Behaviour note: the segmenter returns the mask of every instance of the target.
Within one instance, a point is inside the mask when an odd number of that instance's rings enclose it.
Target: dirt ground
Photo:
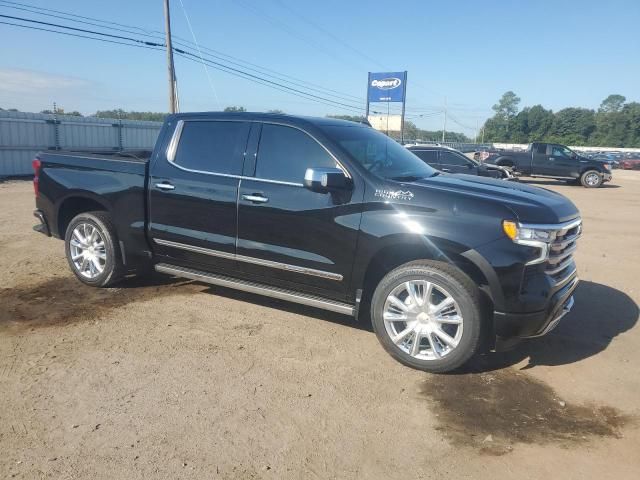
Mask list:
[[[368,325],[354,324],[349,317],[196,283],[165,278],[128,282],[108,291],[84,287],[71,275],[64,258],[63,243],[32,232],[33,192],[29,181],[0,182],[0,475],[4,478],[109,479],[176,478],[237,479],[380,479],[403,478],[636,479],[640,477],[640,329],[637,325],[640,295],[640,172],[615,171],[613,183],[595,191],[553,181],[531,182],[569,195],[581,210],[585,225],[577,256],[581,280],[574,309],[548,337],[531,341],[508,353],[485,356],[459,375],[430,375],[402,367],[383,351]]]

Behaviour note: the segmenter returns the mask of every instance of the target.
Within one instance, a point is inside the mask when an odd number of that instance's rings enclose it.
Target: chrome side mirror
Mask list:
[[[312,191],[324,193],[334,190],[339,190],[348,188],[350,184],[349,180],[341,169],[335,168],[319,167],[321,168],[307,168],[304,179],[304,186],[308,189]]]

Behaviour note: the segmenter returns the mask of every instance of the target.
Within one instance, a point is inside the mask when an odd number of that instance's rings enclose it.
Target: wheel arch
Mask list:
[[[516,165],[515,161],[512,157],[506,156],[501,156],[496,158],[494,162],[495,165],[503,167],[515,167]]]
[[[111,210],[104,200],[96,196],[89,193],[75,193],[69,195],[62,200],[57,208],[56,225],[59,237],[64,238],[65,232],[72,219],[79,214],[92,211],[105,211],[109,212]]]
[[[380,281],[387,273],[404,264],[418,260],[426,260],[437,261],[451,265],[455,267],[468,277],[478,286],[483,298],[487,301],[487,308],[493,309],[495,282],[485,274],[484,269],[477,265],[473,256],[466,255],[470,250],[452,245],[444,245],[438,242],[431,242],[427,245],[406,239],[404,241],[394,242],[381,248],[370,257],[365,269],[361,284],[363,292],[362,301],[369,301],[376,287]]]

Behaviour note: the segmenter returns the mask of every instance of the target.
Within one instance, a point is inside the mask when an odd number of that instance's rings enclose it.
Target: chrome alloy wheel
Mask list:
[[[591,186],[595,186],[599,184],[600,178],[598,174],[594,172],[590,173],[588,173],[585,177],[585,183],[586,183]]]
[[[463,319],[460,308],[452,296],[443,288],[431,282],[419,280],[412,280],[403,283],[394,288],[388,296],[384,304],[383,319],[387,334],[396,346],[412,357],[421,360],[436,360],[449,354],[458,346],[463,334]]]
[[[74,229],[70,241],[70,253],[73,264],[77,271],[84,277],[89,279],[93,279],[100,275],[104,270],[107,259],[104,240],[100,231],[94,226],[88,223],[80,223]]]

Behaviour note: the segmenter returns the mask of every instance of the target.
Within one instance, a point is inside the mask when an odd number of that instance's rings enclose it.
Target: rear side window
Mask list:
[[[438,151],[434,150],[411,150],[411,152],[418,156],[422,160],[429,164],[434,163],[438,163]]]
[[[242,154],[245,148],[249,129],[248,124],[241,122],[194,121],[185,121],[174,158],[175,164],[187,169],[213,173],[232,174],[239,175],[242,168]]]
[[[545,144],[538,144],[536,147],[536,153],[542,155],[546,155],[547,147],[547,145]]]
[[[468,160],[462,156],[453,152],[445,151],[440,152],[441,158],[440,163],[444,165],[465,166],[469,164]]]
[[[258,152],[255,176],[258,178],[275,180],[296,183],[302,183],[306,169],[312,167],[337,167],[336,162],[319,143],[305,133],[295,128],[278,125],[264,124],[262,130]]]

